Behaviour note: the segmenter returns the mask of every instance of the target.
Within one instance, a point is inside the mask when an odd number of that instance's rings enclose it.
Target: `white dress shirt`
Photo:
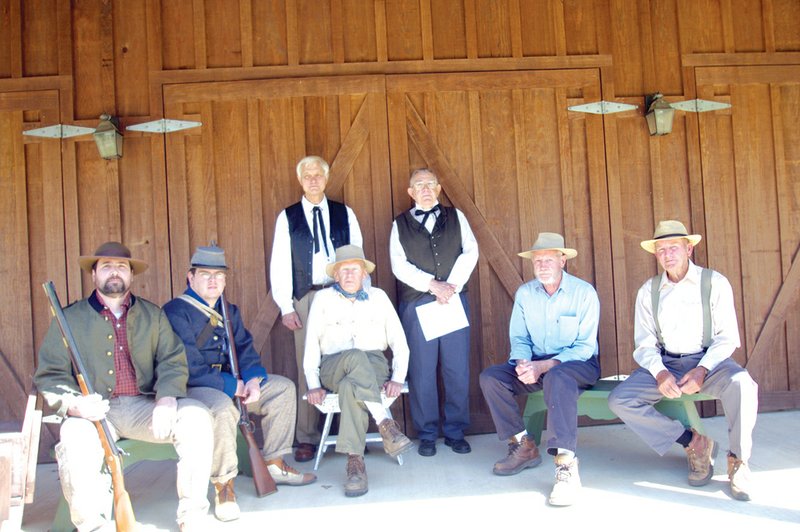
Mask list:
[[[270,281],[273,299],[279,307],[282,315],[294,312],[293,294],[291,241],[286,210],[282,210],[277,218],[270,264]],[[320,241],[320,251],[314,254],[312,262],[312,283],[322,285],[334,282],[325,272],[325,266],[335,261],[335,251],[330,239],[330,213],[326,196],[317,206],[310,202],[304,196],[301,201],[309,231],[313,234],[314,221],[312,208],[320,206],[323,221],[325,226],[325,238],[328,248],[327,255],[324,246]],[[359,224],[351,208],[346,205],[350,235],[350,244],[363,247],[363,239]]]
[[[665,349],[671,353],[684,354],[696,353],[702,351],[703,329],[703,317],[701,293],[701,268],[690,261],[687,275],[677,283],[671,282],[665,272],[661,275],[658,314]],[[730,356],[741,345],[731,285],[723,275],[715,271],[712,276],[710,300],[712,323],[712,339],[711,344],[699,364],[710,372],[721,362]],[[639,365],[647,370],[654,376],[666,369],[662,361],[652,310],[651,283],[649,278],[639,290],[636,301],[634,330],[635,342],[634,358]]]
[[[392,270],[396,278],[407,285],[420,292],[429,292],[430,282],[435,276],[422,270],[409,261],[400,241],[396,220],[392,226],[390,238],[390,255]],[[465,216],[460,210],[456,209],[460,227],[462,242],[462,252],[457,259],[448,277],[447,282],[456,286],[456,292],[460,292],[468,280],[477,263],[479,254],[477,241]],[[442,212],[438,211],[429,217],[425,225],[428,232],[432,232],[436,219]],[[417,203],[411,211],[415,219],[421,223],[424,215],[415,215],[414,211],[421,208]]]
[[[372,350],[384,351],[390,346],[393,354],[391,380],[400,383],[405,381],[408,366],[409,350],[403,329],[395,309],[385,292],[378,288],[373,287],[365,288],[370,298],[363,301],[349,299],[331,287],[318,292],[313,300],[308,318],[304,359],[304,371],[309,389],[320,388],[319,369],[322,356],[336,354],[349,349]]]

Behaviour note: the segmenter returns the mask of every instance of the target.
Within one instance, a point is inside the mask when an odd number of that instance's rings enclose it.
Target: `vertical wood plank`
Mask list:
[[[523,57],[523,45],[521,19],[520,0],[508,0],[509,14],[509,28],[511,35],[511,55],[516,58]]]
[[[775,52],[776,50],[775,28],[774,9],[773,0],[761,0],[763,33],[764,35],[764,48],[767,53]]]
[[[192,0],[192,5],[194,48],[194,52],[195,68],[199,69],[203,69],[207,68],[207,38],[205,22],[205,6],[203,0]]]
[[[240,27],[241,37],[240,37],[242,56],[241,66],[247,68],[253,66],[253,32],[252,9],[252,0],[239,0],[240,20]]]
[[[345,57],[344,34],[348,29],[345,25],[343,18],[343,9],[342,0],[331,0],[330,10],[331,18],[330,22],[331,36],[333,52],[333,63],[337,64],[341,64],[345,62]]]
[[[380,63],[385,63],[388,59],[387,27],[386,12],[386,7],[385,0],[375,0],[375,27],[376,43],[377,61]]]
[[[565,6],[563,1],[555,4],[553,11],[553,21],[555,32],[556,55],[560,56],[564,56],[568,55],[567,40],[567,34],[565,20]]]
[[[23,39],[22,32],[22,15],[20,2],[12,0],[8,4],[9,14],[9,33],[8,38],[10,42],[10,70],[12,78],[21,78],[23,75],[23,56],[22,43]]]
[[[298,9],[297,0],[286,0],[286,24],[287,46],[287,50],[288,66],[294,66],[299,65],[300,59],[300,41],[298,21]]]
[[[477,19],[476,12],[475,0],[464,0],[464,8],[465,26],[467,50],[467,59],[476,59],[478,55]]]
[[[421,34],[422,50],[422,59],[430,61],[434,59],[433,39],[433,29],[431,17],[431,7],[430,0],[419,0]]]
[[[71,48],[72,50],[72,19],[70,11],[70,0],[58,0],[57,7],[57,25],[56,36],[58,43],[58,71],[60,75],[65,75],[72,74],[73,66]]]
[[[732,53],[736,52],[733,10],[731,0],[720,0],[722,20],[723,40],[725,53]]]

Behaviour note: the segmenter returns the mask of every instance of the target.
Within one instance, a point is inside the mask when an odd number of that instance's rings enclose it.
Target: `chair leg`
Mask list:
[[[326,450],[328,445],[327,441],[331,427],[334,413],[329,411],[326,415],[324,424],[323,429],[317,451],[316,456],[314,467],[314,471],[318,470],[319,464],[321,460],[322,456]]]

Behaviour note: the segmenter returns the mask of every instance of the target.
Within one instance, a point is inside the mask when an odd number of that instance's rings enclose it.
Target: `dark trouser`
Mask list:
[[[518,379],[514,365],[507,362],[487,368],[480,374],[480,386],[491,413],[499,438],[504,441],[526,429],[515,397],[521,395],[543,390],[547,411],[548,451],[560,448],[576,451],[577,443],[577,402],[581,392],[596,383],[600,376],[599,357],[595,356],[586,361],[574,361],[558,364],[547,372],[534,384],[524,384]]]
[[[406,335],[410,350],[409,369],[408,373],[410,409],[414,426],[421,440],[435,440],[439,433],[439,397],[437,383],[437,365],[441,371],[445,394],[444,419],[441,430],[446,438],[459,439],[464,438],[464,429],[469,426],[469,363],[470,341],[469,327],[451,333],[430,341],[426,341],[419,322],[416,311],[417,306],[435,301],[435,296],[425,295],[413,302],[401,302],[399,309],[401,321]],[[466,293],[459,295],[469,320],[469,308]]]

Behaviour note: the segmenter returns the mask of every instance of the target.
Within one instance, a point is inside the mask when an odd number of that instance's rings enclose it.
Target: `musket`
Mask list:
[[[277,492],[277,486],[268,469],[254,435],[255,427],[248,414],[246,406],[239,396],[234,395],[234,401],[240,415],[238,426],[248,445],[248,452],[257,496],[262,497]],[[225,331],[227,337],[228,353],[232,376],[238,381],[240,379],[238,359],[238,355],[235,344],[235,339],[229,317],[228,305],[223,292],[220,298]]]
[[[122,453],[116,445],[115,441],[110,432],[106,419],[93,422],[97,430],[104,453],[106,465],[111,475],[114,495],[113,504],[117,532],[124,532],[133,531],[136,526],[135,518],[129,494],[125,489],[121,457]],[[74,337],[65,316],[52,281],[43,283],[43,287],[49,302],[51,311],[58,325],[73,366],[78,384],[82,395],[86,396],[94,393],[91,382],[86,379],[86,372],[83,360]]]

